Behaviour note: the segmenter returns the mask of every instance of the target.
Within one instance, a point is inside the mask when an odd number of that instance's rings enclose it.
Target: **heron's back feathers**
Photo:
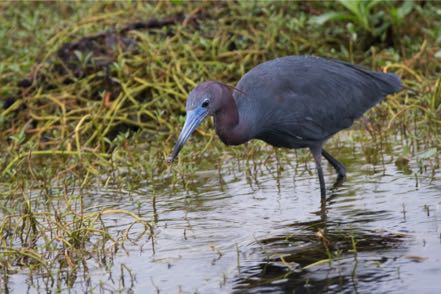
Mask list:
[[[257,66],[244,75],[237,85],[241,92],[234,95],[241,119],[249,121],[254,131],[253,135],[257,138],[278,138],[276,143],[264,140],[273,145],[288,147],[299,146],[299,140],[309,144],[313,142],[321,143],[340,130],[351,126],[352,122],[387,96],[402,89],[400,79],[394,74],[371,71],[360,66],[340,61],[312,56],[289,56],[265,62]],[[274,135],[280,132],[280,136]]]

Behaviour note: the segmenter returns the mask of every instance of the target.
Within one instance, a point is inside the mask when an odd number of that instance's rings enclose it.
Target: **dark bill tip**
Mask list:
[[[167,159],[167,163],[172,163],[175,159],[184,145],[187,141],[191,135],[197,128],[201,123],[208,113],[207,108],[199,107],[195,109],[187,112],[186,120],[177,141],[171,154]]]

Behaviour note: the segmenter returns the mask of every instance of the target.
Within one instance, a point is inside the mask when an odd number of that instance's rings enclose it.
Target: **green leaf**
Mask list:
[[[358,15],[360,14],[360,10],[359,8],[362,1],[360,0],[337,0],[337,2],[338,2],[344,6],[353,13],[353,14]]]
[[[431,148],[425,151],[421,152],[417,154],[417,159],[420,160],[427,159],[433,157],[436,153],[437,155],[437,148],[433,147],[435,148]]]
[[[404,157],[408,156],[411,152],[411,149],[409,145],[405,145],[402,150],[402,156]]]
[[[368,31],[372,31],[369,25],[369,5],[372,5],[371,1],[365,0],[338,0],[338,2],[344,6],[350,11],[351,11],[354,16],[355,21],[364,29]]]
[[[401,21],[412,11],[414,6],[414,2],[411,0],[406,0],[397,10],[397,16],[399,20],[400,21]]]
[[[385,2],[382,0],[372,0],[368,1],[365,2],[367,2],[366,5],[367,9],[369,10],[376,6],[376,5]]]
[[[311,23],[319,25],[322,25],[329,21],[336,20],[350,20],[352,17],[350,15],[340,12],[328,12],[317,16],[311,17],[309,21]]]

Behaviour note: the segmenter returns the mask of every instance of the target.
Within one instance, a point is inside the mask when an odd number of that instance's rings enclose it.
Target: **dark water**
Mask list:
[[[436,165],[439,159],[426,160],[420,164],[414,155],[408,164],[396,164],[397,155],[401,153],[400,147],[383,154],[381,148],[374,156],[359,144],[344,148],[330,148],[330,152],[343,161],[348,170],[348,177],[342,185],[328,191],[330,198],[324,208],[320,203],[318,182],[312,161],[302,161],[291,152],[279,151],[280,157],[270,149],[267,156],[258,156],[255,161],[232,159],[225,162],[221,170],[201,168],[187,180],[185,190],[182,183],[170,185],[170,179],[164,178],[135,191],[106,188],[91,191],[85,202],[91,207],[97,205],[126,209],[148,217],[157,216],[153,241],[125,245],[128,251],[119,251],[107,269],[90,264],[91,278],[87,281],[80,275],[75,282],[73,292],[94,291],[112,291],[146,293],[292,293],[441,293],[441,174]],[[46,289],[35,276],[32,281],[26,273],[20,273],[10,276],[9,287],[15,293]],[[325,163],[326,181],[330,187],[335,179],[335,172]],[[128,220],[119,215],[112,219],[114,230],[124,226]]]

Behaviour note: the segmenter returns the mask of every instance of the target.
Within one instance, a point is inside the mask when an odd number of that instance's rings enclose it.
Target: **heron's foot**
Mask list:
[[[339,174],[338,174],[337,178],[333,185],[333,189],[335,189],[341,187],[346,178],[346,177],[344,174],[343,176]]]
[[[339,169],[336,169],[338,177],[337,176],[337,180],[341,178],[343,179],[346,178],[346,170],[344,166],[342,165],[337,168]]]
[[[329,154],[326,150],[322,149],[322,154],[334,168],[336,171],[339,177],[346,177],[346,170],[343,164],[341,163]]]

